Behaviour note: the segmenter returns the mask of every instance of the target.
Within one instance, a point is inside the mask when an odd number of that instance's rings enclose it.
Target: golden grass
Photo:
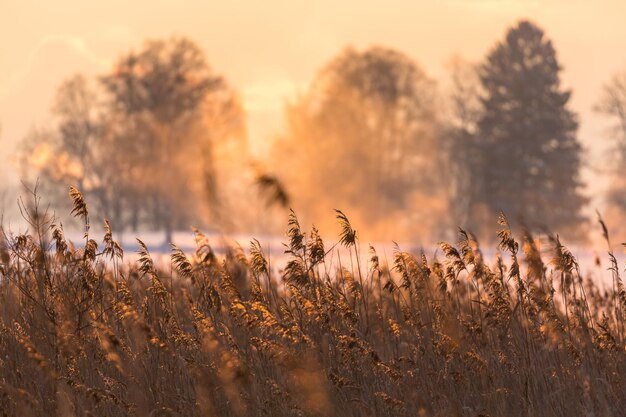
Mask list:
[[[85,247],[76,248],[64,238],[63,230],[43,215],[32,216],[30,234],[14,236],[4,234],[0,243],[0,416],[547,416],[621,416],[626,408],[625,331],[626,295],[615,257],[610,253],[614,289],[603,293],[591,280],[582,278],[576,260],[555,235],[548,240],[549,251],[542,250],[528,231],[517,241],[503,215],[500,219],[500,255],[489,265],[472,235],[461,230],[458,245],[440,244],[444,259],[432,259],[396,248],[391,265],[385,265],[372,247],[367,260],[358,251],[358,235],[343,212],[336,212],[341,226],[340,244],[351,256],[350,266],[330,264],[329,252],[316,229],[306,234],[293,213],[289,217],[286,249],[289,259],[278,272],[254,239],[247,257],[240,247],[232,247],[224,257],[216,256],[202,234],[196,231],[197,249],[193,255],[172,247],[172,271],[158,267],[141,241],[137,267],[122,266],[123,253],[106,224],[102,248],[90,236],[86,204],[77,190],[73,189],[74,213],[85,222]]]

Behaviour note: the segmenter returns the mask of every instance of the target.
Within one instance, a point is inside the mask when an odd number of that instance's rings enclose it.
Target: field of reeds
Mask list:
[[[536,238],[529,232],[512,233],[504,216],[499,217],[498,257],[486,260],[472,234],[460,230],[458,244],[441,243],[439,259],[397,250],[386,265],[373,248],[361,254],[358,234],[342,212],[336,212],[341,232],[335,246],[325,245],[317,230],[303,231],[294,213],[289,216],[285,247],[287,260],[278,266],[262,252],[262,244],[254,239],[247,250],[237,246],[218,256],[198,231],[196,253],[185,253],[172,246],[171,266],[155,263],[141,241],[137,263],[126,262],[107,222],[103,238],[92,236],[87,205],[78,191],[72,188],[73,214],[85,224],[85,241],[74,245],[65,239],[62,227],[35,206],[24,213],[30,225],[28,234],[4,234],[0,243],[0,415],[5,416],[565,416],[623,416],[626,412],[626,294],[615,258],[608,252],[613,280],[610,290],[600,290],[591,277],[583,277],[576,260],[555,235]],[[342,250],[342,262],[328,261],[330,253]]]

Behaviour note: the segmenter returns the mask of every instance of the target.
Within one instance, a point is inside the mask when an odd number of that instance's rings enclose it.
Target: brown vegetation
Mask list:
[[[0,414],[6,416],[192,416],[197,415],[252,416],[618,416],[626,407],[625,326],[626,294],[612,253],[613,291],[603,292],[590,280],[584,281],[574,258],[556,236],[549,238],[550,254],[542,254],[536,240],[526,232],[520,243],[514,238],[503,215],[499,221],[500,256],[489,266],[472,236],[461,230],[458,245],[440,244],[445,259],[433,259],[396,250],[388,267],[371,247],[367,261],[358,253],[358,235],[343,212],[338,212],[343,260],[331,262],[328,254],[339,249],[326,248],[316,229],[305,234],[293,212],[289,219],[286,265],[277,273],[258,241],[252,240],[248,257],[240,247],[233,247],[222,257],[216,255],[201,232],[197,232],[197,249],[191,257],[172,246],[172,270],[156,266],[142,241],[137,266],[122,266],[123,253],[106,222],[104,239],[99,245],[89,233],[89,213],[81,193],[72,188],[73,214],[85,222],[85,242],[79,249],[65,239],[61,228],[35,205],[25,213],[32,228],[28,234],[14,236],[4,233],[0,247]]]

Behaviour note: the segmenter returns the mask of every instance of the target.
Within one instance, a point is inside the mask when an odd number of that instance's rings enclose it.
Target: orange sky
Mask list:
[[[7,161],[17,142],[34,125],[44,123],[55,89],[63,79],[79,71],[89,75],[106,72],[120,53],[139,46],[144,39],[180,34],[190,37],[204,49],[213,68],[242,93],[249,115],[249,129],[254,148],[260,153],[280,126],[283,101],[303,88],[318,68],[347,45],[361,47],[378,44],[396,48],[412,57],[433,77],[444,82],[446,77],[445,64],[454,53],[470,60],[479,60],[504,35],[506,28],[521,18],[530,18],[544,28],[554,43],[565,70],[562,75],[565,86],[575,88],[571,107],[581,115],[580,137],[591,152],[590,164],[601,167],[602,141],[606,142],[606,121],[591,111],[603,85],[616,70],[626,69],[626,23],[626,1],[504,0],[375,1],[355,0],[277,1],[212,1],[112,0],[99,2],[80,0],[0,1],[0,185],[16,181],[15,168]],[[597,178],[588,171],[585,176],[591,184],[598,184]]]

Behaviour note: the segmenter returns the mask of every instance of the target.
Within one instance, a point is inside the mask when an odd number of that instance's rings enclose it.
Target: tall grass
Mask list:
[[[517,240],[503,215],[499,220],[499,256],[489,263],[471,234],[461,230],[458,244],[441,243],[442,259],[407,253],[398,247],[387,266],[371,247],[367,258],[360,253],[357,233],[344,213],[337,212],[341,230],[337,245],[343,246],[341,262],[331,262],[329,255],[339,247],[326,247],[317,230],[303,231],[294,212],[289,215],[286,249],[288,260],[277,269],[266,256],[259,241],[253,240],[247,255],[241,247],[230,247],[225,256],[217,256],[201,233],[196,231],[197,250],[187,255],[173,245],[171,268],[156,265],[141,240],[137,265],[124,264],[122,249],[114,240],[107,221],[101,244],[90,235],[88,209],[78,190],[72,189],[73,213],[84,223],[85,239],[80,248],[65,239],[62,227],[45,213],[29,210],[30,233],[17,235],[3,233],[0,245],[0,416],[532,416],[621,416],[626,408],[626,374],[625,335],[626,293],[613,252],[609,252],[613,277],[612,291],[601,291],[591,279],[583,279],[575,258],[555,235],[541,248],[528,230]]]

